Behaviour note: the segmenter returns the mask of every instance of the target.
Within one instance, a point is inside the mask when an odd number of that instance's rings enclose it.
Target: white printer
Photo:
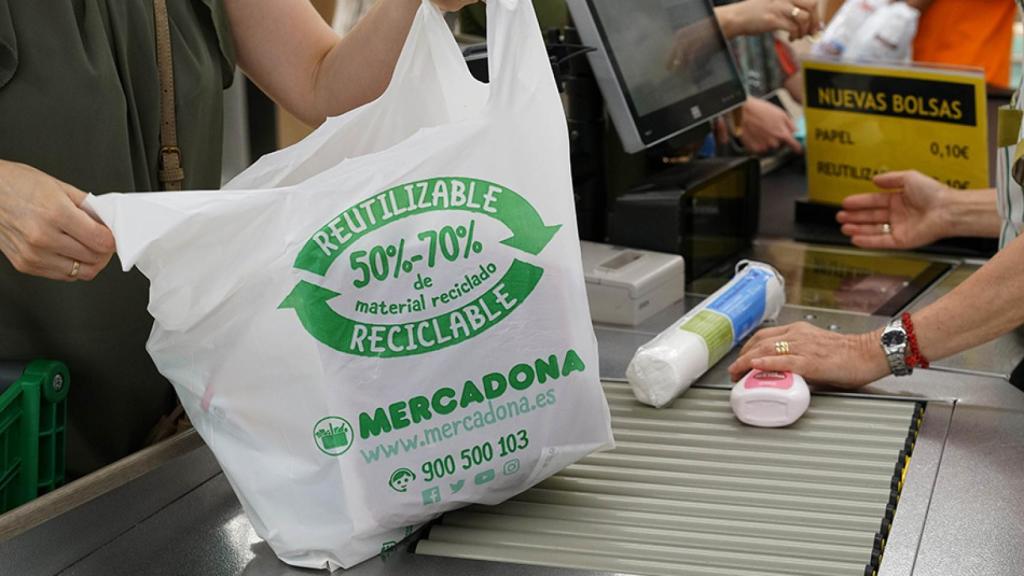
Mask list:
[[[621,247],[585,241],[581,241],[582,258],[587,292],[592,320],[596,322],[635,326],[683,298],[685,287],[685,266],[682,256]]]

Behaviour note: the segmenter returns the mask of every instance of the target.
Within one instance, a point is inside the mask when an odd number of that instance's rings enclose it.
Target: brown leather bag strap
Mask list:
[[[166,0],[154,0],[154,15],[157,63],[159,78],[161,103],[160,146],[158,161],[158,176],[162,189],[172,191],[180,190],[184,179],[181,151],[178,147],[176,129],[175,94],[170,32]]]

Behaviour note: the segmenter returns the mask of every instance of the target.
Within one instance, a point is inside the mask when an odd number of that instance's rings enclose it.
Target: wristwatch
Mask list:
[[[908,334],[900,318],[894,318],[888,323],[881,336],[880,344],[886,356],[892,374],[898,377],[909,376],[914,370],[908,366],[906,361],[909,344]]]

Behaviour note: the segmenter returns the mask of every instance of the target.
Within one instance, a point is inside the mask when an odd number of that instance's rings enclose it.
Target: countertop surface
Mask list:
[[[1024,540],[1024,401],[1024,394],[1002,379],[988,376],[928,370],[906,379],[886,379],[864,390],[865,394],[931,399],[925,425],[908,477],[883,566],[882,576],[944,576],[951,574],[1015,575],[1024,573],[1024,553],[1019,543]],[[146,574],[151,575],[277,575],[314,573],[282,564],[256,534],[210,451],[203,447],[172,460],[152,472],[9,541],[0,542],[0,558],[4,558],[4,574],[33,575],[63,574],[72,575]],[[581,575],[587,572],[484,562],[423,557],[410,553],[408,545],[401,545],[384,557],[370,560],[350,571],[360,576],[485,574],[490,575]],[[601,354],[601,372],[611,378],[622,374],[634,348],[671,322],[688,304],[684,302],[636,331],[606,326],[595,327]],[[855,330],[883,320],[876,317],[817,311],[815,321]],[[703,377],[701,385],[724,387],[730,385],[720,365]],[[784,312],[785,319],[806,316],[805,311],[791,308]]]

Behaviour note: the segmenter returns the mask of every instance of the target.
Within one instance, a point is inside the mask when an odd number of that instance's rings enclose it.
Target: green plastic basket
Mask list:
[[[65,479],[67,397],[70,381],[68,370],[64,364],[57,361],[37,360],[24,364],[0,363],[0,514],[21,505],[62,485]]]

